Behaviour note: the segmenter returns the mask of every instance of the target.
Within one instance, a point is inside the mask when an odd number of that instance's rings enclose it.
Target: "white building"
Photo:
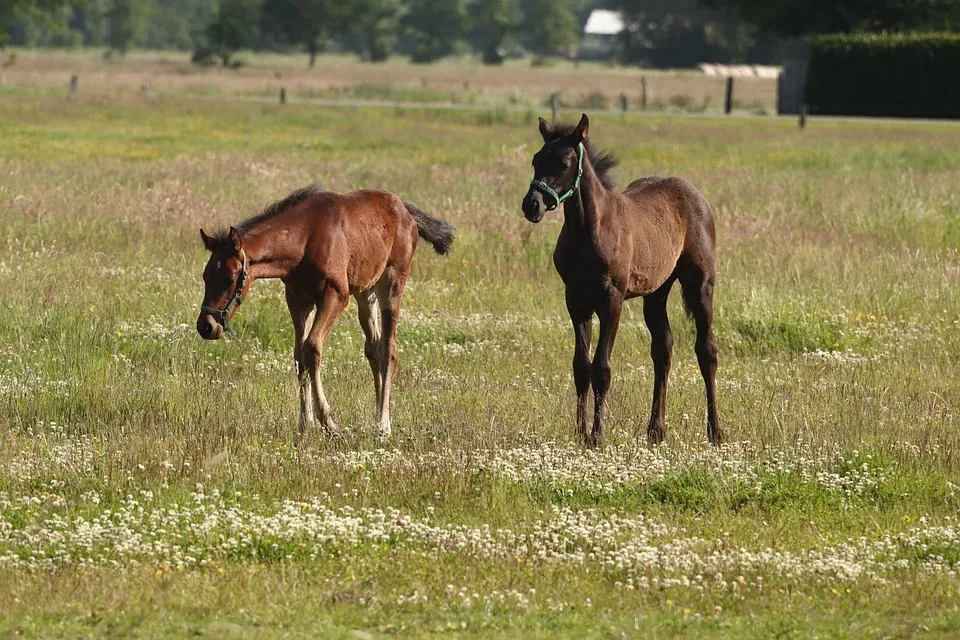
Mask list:
[[[626,29],[621,12],[603,9],[595,9],[590,14],[584,27],[580,56],[586,58],[601,58],[608,57],[616,51],[619,35]]]

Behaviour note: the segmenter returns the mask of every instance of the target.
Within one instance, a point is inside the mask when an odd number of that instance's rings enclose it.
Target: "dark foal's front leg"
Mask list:
[[[598,342],[592,366],[592,384],[594,392],[594,422],[592,434],[587,444],[593,447],[600,447],[603,443],[603,421],[606,397],[610,386],[611,378],[610,360],[620,320],[623,300],[622,294],[617,291],[611,291],[607,302],[598,309],[600,328]]]
[[[576,419],[578,432],[584,443],[588,443],[590,439],[590,434],[587,423],[587,404],[588,396],[591,385],[591,364],[590,349],[592,338],[592,310],[568,290],[566,297],[568,311],[574,328],[575,348],[572,366],[577,396]]]
[[[644,318],[651,336],[651,355],[654,371],[654,381],[651,413],[647,428],[648,441],[652,445],[661,444],[666,436],[665,421],[667,402],[667,382],[671,366],[673,342],[673,337],[667,313],[667,302],[672,282],[669,282],[657,291],[644,298]]]

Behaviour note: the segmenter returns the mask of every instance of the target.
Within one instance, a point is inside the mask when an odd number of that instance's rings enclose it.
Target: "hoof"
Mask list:
[[[375,431],[377,442],[382,444],[390,438],[392,433],[392,426],[390,420],[386,421],[382,421],[377,424]]]
[[[658,446],[665,441],[666,433],[665,427],[662,425],[649,425],[647,431],[648,444],[652,447]]]
[[[719,447],[724,443],[725,439],[725,432],[720,427],[710,428],[708,426],[708,438],[710,442],[713,446]]]
[[[604,442],[604,438],[602,434],[593,433],[589,435],[584,438],[584,443],[587,448],[594,449],[599,449],[603,447]]]

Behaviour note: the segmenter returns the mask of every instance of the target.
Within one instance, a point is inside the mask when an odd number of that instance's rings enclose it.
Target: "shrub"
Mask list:
[[[960,34],[852,34],[820,36],[812,45],[806,84],[806,100],[812,113],[821,114],[947,118],[960,117],[960,85],[957,81],[957,71],[960,67]]]

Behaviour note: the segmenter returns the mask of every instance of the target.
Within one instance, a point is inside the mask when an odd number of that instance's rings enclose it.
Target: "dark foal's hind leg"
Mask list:
[[[721,444],[724,438],[724,433],[720,425],[717,408],[715,382],[718,363],[717,348],[714,340],[712,328],[713,318],[713,296],[715,280],[713,272],[707,273],[699,266],[691,266],[680,278],[683,289],[684,301],[695,322],[697,333],[695,349],[701,373],[704,380],[707,406],[707,432],[710,442],[715,445]]]
[[[591,364],[590,349],[592,337],[592,311],[588,305],[581,303],[568,289],[566,299],[568,311],[573,325],[575,338],[575,349],[572,366],[577,396],[576,421],[579,435],[584,443],[590,443],[590,434],[587,424],[587,401],[591,383]]]
[[[651,346],[650,350],[654,371],[654,381],[651,412],[647,428],[648,441],[652,446],[664,442],[666,433],[665,424],[665,417],[667,406],[667,385],[672,359],[673,337],[667,313],[667,300],[674,281],[670,280],[656,291],[644,298],[644,318],[651,336]]]
[[[592,366],[592,384],[594,392],[594,425],[590,440],[586,443],[590,446],[597,447],[602,445],[604,437],[602,423],[604,415],[606,397],[610,386],[611,378],[610,359],[620,321],[623,299],[619,291],[610,291],[606,303],[598,309],[600,328],[597,347]]]

